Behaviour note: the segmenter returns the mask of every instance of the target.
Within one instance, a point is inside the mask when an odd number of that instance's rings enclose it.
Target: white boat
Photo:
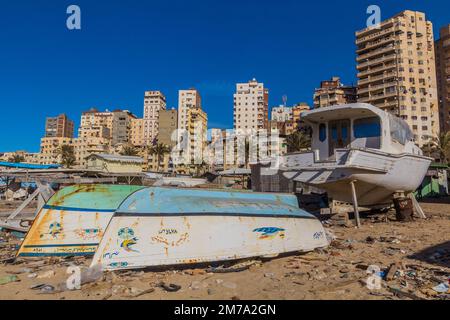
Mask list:
[[[286,155],[280,159],[280,168],[284,176],[295,181],[327,191],[329,197],[334,200],[344,202],[353,203],[352,183],[354,187],[358,205],[369,207],[392,202],[393,194],[399,192],[407,194],[416,190],[425,176],[432,159],[422,155],[422,151],[413,141],[413,134],[405,121],[369,104],[352,104],[326,107],[302,113],[302,119],[312,127],[312,151]]]
[[[126,269],[232,260],[259,256],[272,257],[282,253],[312,250],[329,245],[321,223],[315,217],[299,208],[296,197],[292,195],[215,190],[166,188],[162,187],[149,187],[131,194],[117,210],[107,228],[92,262],[92,267],[100,266],[105,270]]]

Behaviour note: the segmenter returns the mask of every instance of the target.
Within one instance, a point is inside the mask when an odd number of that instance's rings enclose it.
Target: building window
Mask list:
[[[324,142],[326,139],[326,125],[322,123],[319,126],[319,138],[320,142]]]

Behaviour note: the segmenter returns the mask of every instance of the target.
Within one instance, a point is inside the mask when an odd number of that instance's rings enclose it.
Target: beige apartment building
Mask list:
[[[164,110],[160,111],[159,122],[158,143],[161,143],[170,147],[174,147],[176,144],[176,139],[174,140],[171,138],[177,138],[174,135],[177,129],[178,123],[178,115],[177,110],[173,109],[169,110]]]
[[[74,139],[66,137],[45,137],[41,139],[40,150],[39,163],[44,164],[59,164],[61,161],[60,148],[64,145],[69,145],[74,146]]]
[[[47,117],[45,127],[45,137],[60,137],[73,138],[74,130],[74,122],[68,118],[66,114],[61,114],[56,117]]]
[[[317,108],[330,106],[343,104],[354,103],[357,101],[357,88],[353,86],[347,86],[342,84],[339,77],[333,77],[329,80],[326,80],[321,82],[320,88],[316,88],[313,98],[314,102],[314,108]]]
[[[436,77],[434,44],[432,23],[427,21],[424,13],[406,10],[380,23],[380,28],[367,28],[356,32],[358,83],[358,101],[375,105],[400,117],[407,121],[413,131],[416,143],[420,146],[429,141],[431,137],[437,137],[439,133],[439,118]]]
[[[111,145],[114,146],[118,144],[124,144],[129,142],[131,133],[132,120],[136,118],[132,113],[126,110],[119,110],[99,112],[96,108],[82,113],[78,137],[90,137],[107,138],[108,131],[109,129],[109,137]]]
[[[247,83],[238,83],[236,86],[236,92],[234,95],[234,129],[245,130],[245,131],[252,130],[264,129],[268,128],[268,100],[269,90],[265,88],[263,83],[258,83],[256,79],[252,79]]]
[[[199,108],[190,108],[188,114],[188,130],[190,139],[189,146],[191,164],[200,163],[204,160],[204,155],[205,149],[207,142],[207,115],[204,111]]]
[[[441,132],[446,132],[450,131],[450,24],[440,29],[440,39],[436,41],[435,45],[436,55],[436,65],[439,106],[440,128]]]
[[[99,137],[80,137],[73,139],[74,152],[76,160],[76,165],[82,168],[86,168],[88,163],[86,158],[92,154],[97,154],[110,153],[110,139]]]
[[[166,109],[166,98],[162,92],[158,91],[146,91],[144,98],[144,110],[143,114],[144,124],[143,130],[144,140],[146,145],[152,145],[154,141],[157,137],[159,128],[159,117],[160,111]]]
[[[138,118],[132,118],[131,121],[130,137],[130,141],[129,141],[133,146],[140,147],[146,145],[145,139],[144,136],[144,119]]]
[[[308,111],[311,109],[309,105],[305,103],[300,103],[291,108],[294,110],[292,111],[293,119],[292,117],[293,122],[294,130],[296,130],[299,128],[301,119],[301,114],[306,111]]]
[[[201,97],[199,92],[195,89],[191,89],[187,90],[179,90],[178,109],[178,129],[184,129],[189,131],[188,119],[189,115],[189,110],[194,109],[202,109]]]

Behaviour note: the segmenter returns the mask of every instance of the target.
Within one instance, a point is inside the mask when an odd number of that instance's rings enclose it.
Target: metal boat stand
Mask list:
[[[352,192],[353,205],[354,209],[354,213],[356,225],[359,229],[361,226],[359,212],[358,203],[355,185],[356,180],[352,180],[350,183]]]

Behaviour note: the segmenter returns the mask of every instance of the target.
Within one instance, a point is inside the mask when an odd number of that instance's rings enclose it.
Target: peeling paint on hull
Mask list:
[[[282,253],[301,251],[309,251],[329,245],[324,230],[320,222],[313,216],[298,208],[295,197],[288,195],[246,193],[160,188],[148,188],[135,193],[126,200],[117,211],[109,225],[94,257],[92,265],[101,264],[103,269],[109,270],[142,268],[147,267],[220,261],[263,256],[275,256]],[[166,205],[160,206],[163,201]]]
[[[62,189],[56,193],[40,211],[25,238],[18,252],[17,256],[61,256],[84,255],[93,255],[115,211],[126,197],[143,187],[112,185],[77,185]]]

